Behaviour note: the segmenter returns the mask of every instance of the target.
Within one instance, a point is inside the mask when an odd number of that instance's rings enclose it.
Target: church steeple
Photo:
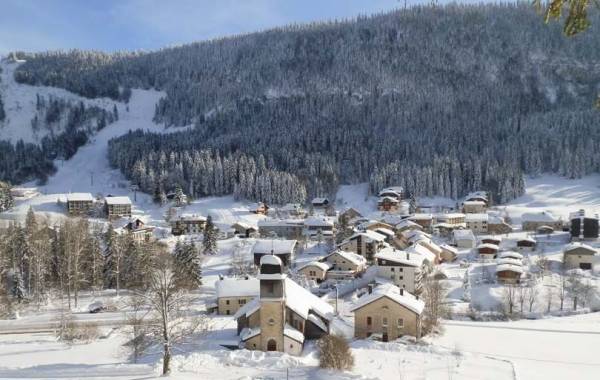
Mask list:
[[[285,270],[281,259],[274,255],[266,255],[260,258],[260,273],[258,277],[260,281],[260,296],[261,300],[270,299],[282,299],[284,296],[284,283],[286,276],[283,272]]]

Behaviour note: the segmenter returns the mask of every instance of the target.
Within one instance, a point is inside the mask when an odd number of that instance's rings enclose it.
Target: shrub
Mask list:
[[[347,341],[342,337],[331,335],[326,335],[317,342],[317,346],[319,349],[320,367],[323,368],[341,370],[348,370],[352,368],[354,364],[354,359]]]

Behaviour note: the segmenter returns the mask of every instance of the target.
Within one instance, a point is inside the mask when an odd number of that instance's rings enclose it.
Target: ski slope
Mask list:
[[[43,128],[36,132],[32,130],[31,121],[36,114],[36,95],[46,98],[51,96],[73,102],[82,102],[87,106],[97,106],[105,109],[111,111],[117,102],[107,98],[88,99],[77,95],[66,90],[52,87],[42,86],[34,86],[19,84],[14,79],[14,72],[21,63],[10,63],[3,60],[0,64],[0,91],[6,113],[6,120],[0,123],[0,140],[8,140],[14,143],[21,139],[27,143],[39,143],[43,137],[50,133],[49,129]],[[55,130],[54,134],[61,131]]]

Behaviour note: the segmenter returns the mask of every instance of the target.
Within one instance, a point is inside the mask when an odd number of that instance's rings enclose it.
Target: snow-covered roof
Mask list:
[[[498,254],[498,258],[501,259],[508,258],[512,258],[516,259],[521,260],[523,259],[523,255],[520,254],[520,253],[512,251],[506,251]]]
[[[522,274],[524,271],[523,267],[519,265],[515,265],[507,263],[503,263],[496,266],[496,272],[506,271],[510,271]]]
[[[356,265],[361,265],[366,263],[366,259],[364,257],[357,254],[356,253],[342,250],[337,250],[326,257],[328,258],[336,254],[349,261]]]
[[[487,193],[484,191],[475,191],[470,193],[465,197],[465,201],[468,201],[472,199],[480,199],[478,198],[485,199],[486,201],[488,200]]]
[[[535,222],[539,223],[540,222],[544,223],[549,222],[557,222],[558,220],[553,214],[548,211],[541,211],[543,212],[531,213],[524,213],[521,218],[523,223],[524,222]]]
[[[412,215],[407,219],[412,220],[431,220],[433,219],[433,215],[432,214],[424,213],[417,213]]]
[[[326,272],[327,271],[331,268],[331,265],[328,263],[326,262],[312,261],[298,268],[298,270],[301,270],[312,266],[317,267],[322,270]]]
[[[421,230],[416,229],[412,229],[410,230],[406,230],[401,232],[402,237],[403,237],[408,240],[412,240],[416,238],[431,238],[431,235]]]
[[[68,193],[66,197],[68,202],[75,201],[93,201],[94,199],[91,193]]]
[[[470,240],[475,241],[475,237],[473,233],[470,229],[466,229],[462,230],[454,230],[453,232],[453,236],[454,240],[463,240],[467,239]]]
[[[580,249],[580,248],[588,251],[593,254],[596,254],[596,249],[586,244],[579,242],[574,242],[567,245],[563,248],[563,253],[568,253],[568,252],[576,249]]]
[[[201,215],[195,214],[182,214],[179,218],[179,220],[184,221],[205,221],[208,219],[207,218]]]
[[[468,206],[485,206],[485,202],[484,201],[476,200],[468,200],[463,202],[463,205]]]
[[[239,221],[235,223],[231,226],[238,226],[242,228],[243,229],[247,229],[245,230],[252,229],[256,229],[256,226],[250,224],[246,222]]]
[[[437,214],[436,216],[438,220],[443,220],[457,218],[464,218],[465,216],[465,214],[461,213],[443,213],[441,214]]]
[[[517,258],[506,257],[497,260],[497,264],[500,265],[508,264],[516,266],[523,266],[523,264],[522,260]]]
[[[327,327],[319,317],[314,314],[309,314],[308,319],[310,321],[317,326],[322,330],[326,332],[328,331]]]
[[[234,314],[234,318],[237,319],[241,317],[241,316],[245,316],[247,317],[251,315],[260,309],[260,299],[261,298],[257,297],[252,300],[253,301],[248,302],[243,306]]]
[[[334,311],[332,306],[320,298],[316,296],[292,280],[285,278],[285,299],[286,305],[304,319],[307,319],[311,310],[327,320],[332,320],[334,316]]]
[[[361,236],[369,241],[378,241],[380,242],[385,241],[386,236],[371,230],[367,230],[365,231],[357,232],[347,239],[348,240],[353,240]]]
[[[385,201],[387,201],[393,203],[397,203],[399,202],[398,199],[388,196],[384,196],[379,198],[378,202],[381,203]]]
[[[403,295],[397,286],[390,284],[384,284],[374,289],[371,294],[367,294],[359,298],[355,304],[349,311],[354,311],[363,307],[383,297],[386,297],[395,302],[420,315],[423,311],[425,305],[423,301],[418,299],[407,291],[403,291]]]
[[[277,255],[282,254],[288,254],[293,252],[297,244],[297,240],[290,240],[268,239],[258,239],[255,243],[252,249],[252,254],[273,254]]]
[[[432,249],[424,245],[420,244],[414,244],[406,249],[406,252],[409,253],[411,257],[417,255],[423,257],[423,258],[431,263],[435,262],[437,258],[436,254],[432,251]]]
[[[296,203],[288,203],[281,207],[279,210],[284,211],[297,211],[302,209],[302,207],[300,204]]]
[[[465,222],[481,222],[485,221],[487,222],[489,217],[487,213],[474,213],[472,214],[466,214],[465,217]]]
[[[254,278],[245,279],[233,278],[227,278],[216,281],[215,284],[217,298],[232,297],[241,297],[258,296],[260,283],[258,279]]]
[[[458,249],[454,247],[447,244],[444,244],[440,245],[440,248],[444,250],[449,251],[455,254],[458,254]]]
[[[517,243],[521,242],[525,242],[536,243],[536,240],[534,238],[530,237],[524,237],[526,238],[521,238],[517,240]]]
[[[322,204],[326,202],[327,201],[328,203],[328,198],[322,197],[315,197],[317,198],[312,198],[314,199],[310,202],[313,204]]]
[[[380,227],[375,229],[375,232],[386,236],[389,237],[394,237],[395,235],[394,231],[390,229],[382,227]]]
[[[332,227],[334,223],[329,219],[330,218],[325,217],[312,216],[305,219],[304,224],[306,226],[313,227],[317,227],[321,226],[326,227]]]
[[[404,190],[403,187],[399,186],[393,186],[391,187],[385,188],[381,190],[378,194],[380,197],[382,194],[389,193],[396,194],[397,196],[401,196]]]
[[[255,327],[253,328],[244,328],[240,333],[240,337],[242,341],[245,341],[251,338],[260,334],[261,332],[261,328],[259,327]]]
[[[286,323],[284,327],[284,329],[283,334],[288,337],[300,343],[304,343],[304,334],[290,325]]]
[[[485,237],[481,238],[481,241],[484,242],[493,244],[498,245],[501,243],[502,239],[497,237],[487,236],[489,237]],[[496,242],[497,244],[493,243]]]
[[[105,200],[106,204],[111,205],[123,205],[123,204],[127,205],[131,205],[131,201],[129,197],[125,196],[114,196],[110,197],[106,197]]]
[[[258,227],[267,227],[290,226],[303,226],[304,224],[304,220],[300,219],[287,219],[283,220],[277,219],[265,219],[257,222]]]
[[[274,255],[269,254],[263,255],[260,260],[260,265],[268,265],[281,266],[282,262],[280,258]]]
[[[423,263],[424,256],[417,254],[412,254],[389,247],[383,249],[376,253],[374,257],[378,259],[389,261],[409,266],[420,267]]]
[[[484,243],[480,244],[476,247],[478,250],[483,248],[487,248],[496,250],[500,250],[499,249],[498,245],[493,244],[489,243]]]
[[[405,219],[396,224],[395,228],[397,229],[412,228],[421,229],[422,227],[418,224],[408,219]]]

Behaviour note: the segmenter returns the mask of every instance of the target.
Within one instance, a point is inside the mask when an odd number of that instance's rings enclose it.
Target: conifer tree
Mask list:
[[[208,215],[206,223],[204,230],[203,243],[203,253],[207,255],[213,255],[217,253],[217,232],[216,228],[213,223],[211,215]]]

